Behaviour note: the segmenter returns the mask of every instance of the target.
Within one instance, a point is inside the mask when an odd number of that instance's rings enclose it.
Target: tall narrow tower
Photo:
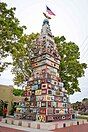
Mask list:
[[[59,54],[58,53],[54,39],[50,29],[49,20],[47,19],[45,19],[42,26],[41,33],[39,37],[35,42],[35,45],[33,51],[33,56],[31,56],[31,62],[33,70],[32,76],[30,78],[28,82],[29,90],[29,96],[28,98],[30,106],[29,105],[30,111],[31,113],[35,113],[36,117],[36,120],[42,121],[44,122],[60,120],[69,119],[71,118],[71,116],[69,112],[69,102],[67,94],[60,77],[59,74],[59,67],[60,61],[61,59]]]

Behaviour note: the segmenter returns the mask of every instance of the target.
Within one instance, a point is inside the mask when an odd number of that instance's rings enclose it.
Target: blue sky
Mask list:
[[[66,37],[67,41],[72,41],[76,43],[79,46],[80,50],[80,62],[84,62],[88,64],[88,13],[88,0],[0,0],[7,3],[8,4],[8,8],[11,7],[16,7],[16,16],[20,21],[21,25],[26,25],[27,27],[27,31],[26,29],[25,33],[29,34],[33,32],[35,33],[41,31],[42,22],[44,18],[43,14],[41,13],[45,12],[46,5],[49,6],[56,15],[53,19],[50,20],[50,24],[53,35],[55,36],[59,35],[59,36],[63,35]],[[79,79],[79,85],[81,89],[81,93],[76,93],[70,97],[70,101],[73,102],[82,100],[84,97],[88,97],[88,69],[86,70],[85,71],[85,76]],[[8,70],[4,72],[0,78],[0,84],[13,85],[12,76],[10,71],[8,68]]]

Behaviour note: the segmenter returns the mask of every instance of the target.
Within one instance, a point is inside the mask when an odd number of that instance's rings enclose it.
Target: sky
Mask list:
[[[0,0],[2,2],[8,3],[7,4],[9,9],[11,7],[16,7],[16,10],[15,15],[19,20],[21,25],[25,25],[27,28],[28,29],[24,32],[27,34],[29,34],[33,32],[36,33],[41,31],[42,23],[44,19],[43,12],[47,11],[46,10],[46,4],[56,15],[56,16],[50,20],[50,24],[51,30],[54,36],[60,36],[64,35],[67,41],[72,41],[76,43],[79,47],[80,51],[80,62],[82,63],[84,62],[88,64],[88,0]],[[88,99],[88,69],[86,69],[85,72],[85,76],[79,79],[79,86],[81,90],[80,94],[79,92],[78,92],[71,96],[70,97],[70,101],[72,102],[81,101],[82,99],[87,97]],[[13,76],[11,73],[10,69],[9,67],[0,77],[0,84],[11,85],[13,85],[13,80],[12,82]]]

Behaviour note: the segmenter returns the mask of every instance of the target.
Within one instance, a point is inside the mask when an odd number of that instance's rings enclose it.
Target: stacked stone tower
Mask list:
[[[31,57],[31,61],[33,72],[28,82],[28,95],[26,95],[28,99],[29,103],[30,112],[36,114],[36,120],[42,121],[44,122],[61,120],[68,119],[72,118],[69,112],[69,101],[68,96],[65,89],[63,84],[59,75],[59,67],[60,61],[61,59],[59,54],[58,53],[55,42],[54,43],[54,38],[52,34],[50,29],[49,20],[47,19],[45,19],[42,26],[41,33],[39,37],[35,42],[35,47],[34,45],[33,53]]]

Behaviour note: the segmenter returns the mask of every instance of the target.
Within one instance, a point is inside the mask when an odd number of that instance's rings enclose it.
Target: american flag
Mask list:
[[[47,5],[46,8],[46,12],[47,10],[48,14],[52,15],[56,16],[55,15],[50,9]]]

